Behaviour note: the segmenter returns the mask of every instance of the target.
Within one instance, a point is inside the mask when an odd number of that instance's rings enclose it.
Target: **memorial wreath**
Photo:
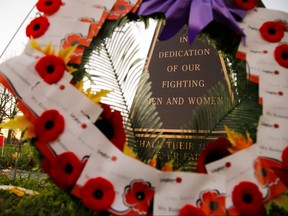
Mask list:
[[[67,0],[38,0],[36,6],[38,13],[25,28],[29,42],[21,55],[8,59],[0,65],[0,82],[18,99],[18,106],[24,115],[2,124],[1,127],[20,127],[23,131],[22,140],[35,146],[39,152],[43,171],[47,173],[56,186],[79,198],[85,207],[96,212],[104,211],[114,215],[263,215],[269,214],[269,202],[282,197],[283,201],[279,208],[287,206],[288,166],[287,106],[288,92],[288,36],[287,13],[266,9],[260,1],[252,0]],[[144,60],[137,57],[139,50],[135,40],[139,35],[132,30],[139,25],[148,25],[157,21],[155,38],[160,41],[168,40],[184,29],[190,45],[196,40],[201,40],[213,46],[223,58],[227,67],[232,90],[224,104],[212,106],[199,106],[192,116],[187,116],[187,122],[181,134],[171,134],[172,139],[177,136],[187,139],[198,137],[198,153],[192,162],[184,158],[173,159],[165,157],[171,150],[165,150],[161,136],[161,119],[155,109],[155,104],[147,102],[151,95],[151,84]],[[139,148],[139,138],[147,137],[152,148]],[[207,93],[214,95],[224,90],[218,85]],[[216,129],[224,131],[220,136],[212,132]],[[148,39],[140,43],[151,44]],[[203,133],[202,128],[208,129]]]

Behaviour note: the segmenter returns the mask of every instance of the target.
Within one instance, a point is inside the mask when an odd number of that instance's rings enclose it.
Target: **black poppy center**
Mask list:
[[[242,0],[243,3],[246,3],[250,0]]]
[[[47,73],[52,74],[53,73],[55,69],[54,65],[48,65],[46,68]]]
[[[45,122],[45,129],[49,130],[53,128],[54,124],[54,122],[50,120],[49,120]]]
[[[125,6],[123,5],[119,5],[118,8],[120,10],[125,10]]]
[[[73,171],[73,166],[71,164],[67,164],[65,167],[65,171],[67,174],[71,174]]]
[[[245,193],[242,198],[243,198],[243,200],[244,202],[249,204],[250,203],[253,201],[253,198],[251,194],[247,193]]]
[[[212,200],[209,204],[209,208],[213,211],[216,211],[217,210],[219,206],[217,202],[213,201]]]
[[[71,46],[73,46],[78,45],[78,41],[76,40],[71,42]]]
[[[45,4],[47,6],[51,6],[53,3],[53,1],[46,1]]]
[[[276,30],[274,28],[270,28],[269,27],[268,32],[270,35],[275,35],[276,34]]]
[[[93,191],[93,195],[95,199],[102,199],[103,195],[103,191],[98,189]]]
[[[36,31],[40,29],[40,24],[36,23],[38,24],[36,24],[33,26],[33,30]]]
[[[108,139],[111,139],[114,135],[114,128],[113,126],[107,119],[103,118],[102,119],[98,119],[94,124]]]
[[[267,176],[267,172],[265,168],[261,168],[261,174],[264,178],[265,177]]]
[[[141,191],[139,192],[137,192],[136,195],[136,199],[140,201],[144,200],[145,198],[145,193]]]
[[[288,52],[282,52],[281,56],[283,60],[287,60],[288,58]]]

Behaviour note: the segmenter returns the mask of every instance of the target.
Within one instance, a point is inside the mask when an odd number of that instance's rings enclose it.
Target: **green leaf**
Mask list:
[[[219,83],[212,88],[208,90],[207,97],[223,97],[223,104],[209,105],[210,104],[198,106],[190,118],[190,121],[182,127],[188,132],[181,134],[184,139],[190,136],[190,139],[197,148],[193,150],[196,157],[199,155],[207,143],[219,137],[226,137],[225,126],[241,134],[249,133],[254,142],[256,141],[257,127],[259,118],[262,113],[262,107],[258,102],[259,98],[258,91],[258,85],[247,80],[246,75],[246,67],[238,67],[243,66],[243,62],[238,61],[238,65],[236,63],[235,67],[243,68],[234,76],[230,76],[231,83],[237,83],[232,88],[234,97],[232,97],[223,84]],[[195,165],[197,160],[194,163],[183,158],[179,158],[175,165],[175,169],[179,169],[193,171]],[[230,75],[235,71],[230,68]],[[196,133],[192,133],[188,131],[196,131]],[[174,138],[172,142],[178,139]],[[188,169],[183,168],[188,166]],[[178,149],[173,152],[179,151]]]

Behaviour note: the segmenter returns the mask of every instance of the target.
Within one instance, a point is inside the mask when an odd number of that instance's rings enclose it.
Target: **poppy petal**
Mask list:
[[[64,128],[65,122],[63,116],[56,110],[45,110],[41,115],[36,121],[35,124],[35,133],[38,139],[43,142],[51,142],[55,140],[61,135],[64,130]]]
[[[207,173],[205,166],[208,163],[215,161],[231,154],[229,150],[228,149],[232,147],[232,145],[229,141],[229,140],[223,137],[221,137],[216,140],[208,143],[207,144],[204,149],[201,153],[198,159],[196,168],[196,172],[199,173]]]
[[[260,33],[263,39],[269,42],[280,42],[284,35],[284,30],[285,26],[284,22],[282,22],[278,21],[278,22],[269,21],[264,23],[263,23],[259,30]]]
[[[125,142],[126,140],[126,134],[124,129],[122,116],[120,112],[116,110],[112,111],[109,105],[105,104],[102,104],[103,112],[102,111],[100,118],[93,124],[103,133],[119,150],[123,151]]]
[[[109,209],[113,203],[115,198],[116,194],[114,190],[113,184],[107,180],[101,177],[96,177],[98,178],[93,178],[88,180],[82,188],[81,187],[80,193],[83,204],[88,208],[93,211],[105,211]]]
[[[288,147],[286,147],[283,151],[281,157],[283,164],[283,166],[286,167],[284,168],[288,170]]]
[[[275,50],[274,51],[274,55],[275,59],[279,65],[280,65],[285,68],[288,68],[288,45],[286,44],[282,44],[278,46],[277,46]]]
[[[232,201],[237,210],[243,214],[250,215],[264,215],[265,210],[264,208],[263,201],[263,197],[257,185],[251,182],[245,181],[239,183],[239,184],[235,186],[232,192]]]
[[[69,187],[74,185],[78,179],[81,173],[84,166],[76,155],[72,152],[64,152],[56,157],[56,160],[54,164],[52,164],[52,168],[50,172],[51,173],[51,177],[54,181],[57,186],[62,189],[66,189]]]
[[[197,206],[207,215],[226,215],[225,202],[225,196],[221,194],[217,191],[206,191],[208,192],[203,193],[201,197],[202,198],[197,201]]]
[[[38,11],[42,12],[46,15],[51,15],[57,12],[62,4],[62,1],[60,0],[38,0],[37,4],[36,2],[36,7],[38,10]]]
[[[250,10],[256,7],[256,5],[258,1],[259,0],[234,0],[234,2],[235,6],[241,9],[246,10]]]
[[[197,216],[195,215],[200,216],[205,216],[204,212],[200,209],[192,205],[188,204],[184,206],[183,206],[180,210],[178,214],[178,216],[185,216],[192,215],[190,216],[194,215]]]
[[[66,66],[64,61],[63,59],[53,55],[47,55],[39,59],[35,66],[35,70],[37,71],[39,75],[46,83],[51,84],[56,83],[63,77],[65,70]]]
[[[129,206],[136,212],[140,214],[146,214],[152,201],[154,194],[155,193],[154,188],[152,188],[149,182],[147,182],[140,180],[135,180],[137,181],[133,181],[130,185],[125,188],[124,197],[124,202]]]
[[[50,24],[47,17],[43,16],[40,16],[34,19],[27,25],[26,30],[26,36],[30,38],[30,37],[37,38],[41,37],[47,30]]]

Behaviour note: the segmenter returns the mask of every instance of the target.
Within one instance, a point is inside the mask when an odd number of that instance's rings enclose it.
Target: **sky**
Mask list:
[[[25,34],[25,29],[29,22],[34,18],[37,11],[34,6],[38,0],[0,0],[1,3],[0,12],[0,62],[1,62],[8,58],[19,55],[23,50],[28,40]],[[280,10],[288,13],[288,0],[262,0],[262,1],[268,9]],[[11,40],[17,31],[19,32],[16,35],[13,40]],[[5,48],[9,45],[7,49]]]
[[[25,18],[29,13],[34,6],[38,0],[0,0],[0,56],[3,52],[13,36],[21,25]],[[28,40],[25,36],[25,28],[32,18],[28,18],[25,23],[23,23],[22,27],[17,35],[10,44],[9,48],[5,54],[0,60],[1,62],[5,59],[13,56],[17,56],[23,49]],[[31,15],[35,16],[36,8]]]
[[[280,10],[288,13],[288,0],[262,0],[262,1],[266,7],[267,8],[275,10]]]

